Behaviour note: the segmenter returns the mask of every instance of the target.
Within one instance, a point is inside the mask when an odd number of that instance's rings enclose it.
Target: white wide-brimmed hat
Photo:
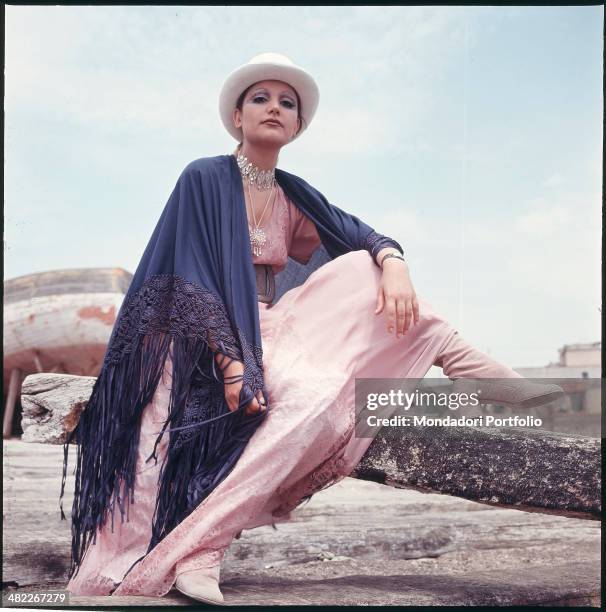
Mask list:
[[[277,80],[285,82],[295,89],[299,96],[301,104],[300,113],[304,121],[299,132],[293,139],[297,138],[309,125],[317,109],[319,98],[319,89],[313,77],[304,69],[296,65],[287,57],[281,54],[268,52],[257,55],[248,62],[230,73],[222,86],[219,98],[219,109],[222,122],[229,133],[240,142],[243,136],[242,129],[234,127],[232,115],[239,97],[246,89],[255,83],[265,80]]]

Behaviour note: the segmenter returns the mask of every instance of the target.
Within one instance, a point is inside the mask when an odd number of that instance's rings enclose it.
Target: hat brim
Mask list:
[[[255,83],[266,80],[277,80],[285,82],[295,89],[299,96],[301,104],[301,115],[304,120],[300,130],[293,140],[299,137],[310,124],[317,109],[319,101],[319,89],[313,77],[307,71],[295,66],[280,65],[273,63],[244,64],[229,74],[221,90],[219,98],[219,108],[221,120],[229,133],[241,143],[243,135],[242,129],[234,127],[232,115],[239,97],[246,89]]]

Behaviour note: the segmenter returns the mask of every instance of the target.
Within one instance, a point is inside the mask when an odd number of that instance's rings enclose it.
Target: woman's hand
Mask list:
[[[419,320],[419,306],[415,291],[411,282],[407,263],[397,258],[387,258],[382,264],[382,276],[377,298],[377,307],[374,315],[380,314],[386,306],[388,333],[392,333],[395,327],[397,338],[406,334],[412,323],[417,324]]]
[[[223,371],[224,378],[227,378],[227,382],[224,383],[224,394],[229,410],[233,412],[238,408],[240,392],[243,384],[242,380],[234,382],[229,382],[229,377],[237,375],[243,375],[244,367],[241,361],[233,360]],[[250,416],[265,410],[265,401],[261,391],[259,390],[255,398],[249,402],[245,409],[245,414]],[[219,354],[219,359],[215,358],[219,361],[221,356]]]

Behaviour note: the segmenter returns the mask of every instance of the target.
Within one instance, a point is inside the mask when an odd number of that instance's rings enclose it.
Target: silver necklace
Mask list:
[[[253,203],[250,182],[248,184],[248,188],[250,205],[252,210],[252,214],[254,222],[254,226],[252,229],[249,222],[249,235],[254,255],[259,256],[261,255],[261,249],[265,244],[267,240],[267,237],[264,231],[260,226],[270,201],[271,197],[274,193],[273,186],[270,192],[267,201],[260,218],[257,222]]]
[[[238,152],[237,161],[242,176],[246,182],[254,184],[259,190],[268,190],[274,188],[275,178],[275,168],[270,170],[263,170],[248,160],[248,158],[240,152]]]
[[[254,223],[254,227],[251,228],[249,221],[249,233],[252,249],[255,256],[260,256],[262,252],[261,250],[267,241],[267,237],[265,231],[260,226],[276,186],[275,175],[275,168],[270,170],[263,170],[248,160],[246,156],[242,154],[238,147],[237,151],[237,163],[244,181],[247,185],[251,210]],[[259,221],[257,221],[252,197],[251,188],[253,183],[258,190],[264,191],[270,190],[267,200]]]

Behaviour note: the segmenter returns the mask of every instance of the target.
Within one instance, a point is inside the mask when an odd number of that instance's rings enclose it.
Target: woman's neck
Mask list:
[[[244,155],[249,161],[262,170],[272,170],[277,166],[279,149],[272,148],[268,149],[258,147],[254,147],[247,143],[244,143],[243,146],[235,151],[236,158],[240,154]]]

